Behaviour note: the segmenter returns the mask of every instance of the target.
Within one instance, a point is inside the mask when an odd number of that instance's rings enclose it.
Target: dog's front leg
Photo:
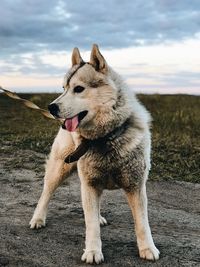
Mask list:
[[[159,250],[155,247],[151,233],[151,232],[148,220],[147,204],[146,187],[144,183],[141,188],[133,192],[128,192],[126,193],[128,200],[129,204],[131,208],[135,223],[135,229],[137,238],[137,242],[139,250],[140,257],[144,259],[151,260],[155,260],[159,259]]]
[[[84,212],[86,228],[86,239],[85,243],[86,247],[83,255],[82,256],[82,261],[86,261],[88,263],[94,263],[98,264],[102,262],[104,259],[102,252],[102,245],[100,235],[99,213],[100,197],[100,192],[91,186],[90,185],[89,186],[87,181],[85,181],[83,177],[79,177],[81,178],[81,187],[82,203]]]
[[[49,158],[47,161],[44,180],[44,185],[42,193],[35,210],[32,218],[30,222],[30,228],[40,228],[45,225],[48,206],[50,200],[57,187],[60,185],[65,177],[65,174],[68,173],[69,174],[71,169],[73,168],[74,164],[65,164],[64,161],[66,155],[72,152],[74,148],[74,144],[71,135],[65,130],[61,128],[59,131],[57,136],[54,141]]]

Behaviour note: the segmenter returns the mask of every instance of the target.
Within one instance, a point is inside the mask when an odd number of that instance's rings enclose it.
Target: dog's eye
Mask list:
[[[81,86],[76,86],[74,89],[74,93],[79,93],[83,92],[85,88]]]

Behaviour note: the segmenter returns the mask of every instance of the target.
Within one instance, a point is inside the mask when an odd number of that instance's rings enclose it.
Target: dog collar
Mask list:
[[[108,141],[112,141],[119,137],[121,134],[125,132],[128,126],[130,119],[128,118],[122,125],[116,128],[111,132],[104,136],[96,139],[89,139],[83,138],[82,142],[81,143],[76,149],[76,150],[67,156],[64,161],[69,164],[79,160],[89,149],[89,148],[94,146],[97,145],[101,145],[101,146],[105,145]]]
[[[81,143],[76,149],[76,150],[67,156],[64,161],[69,164],[70,163],[72,163],[79,160],[88,150],[89,149],[91,140],[85,139],[83,139]]]

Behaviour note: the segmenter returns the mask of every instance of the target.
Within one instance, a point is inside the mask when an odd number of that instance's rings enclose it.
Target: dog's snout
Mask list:
[[[50,112],[53,116],[58,116],[59,108],[57,104],[53,103],[53,104],[48,105],[48,108]]]

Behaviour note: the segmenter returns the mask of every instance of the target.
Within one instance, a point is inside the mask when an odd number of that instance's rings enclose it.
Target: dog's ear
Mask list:
[[[103,73],[106,74],[108,70],[108,66],[107,63],[102,55],[99,50],[98,45],[94,44],[93,45],[90,58],[90,64],[94,66],[95,70]]]
[[[72,66],[82,64],[80,63],[84,62],[81,56],[78,48],[76,46],[73,50],[72,55]]]

